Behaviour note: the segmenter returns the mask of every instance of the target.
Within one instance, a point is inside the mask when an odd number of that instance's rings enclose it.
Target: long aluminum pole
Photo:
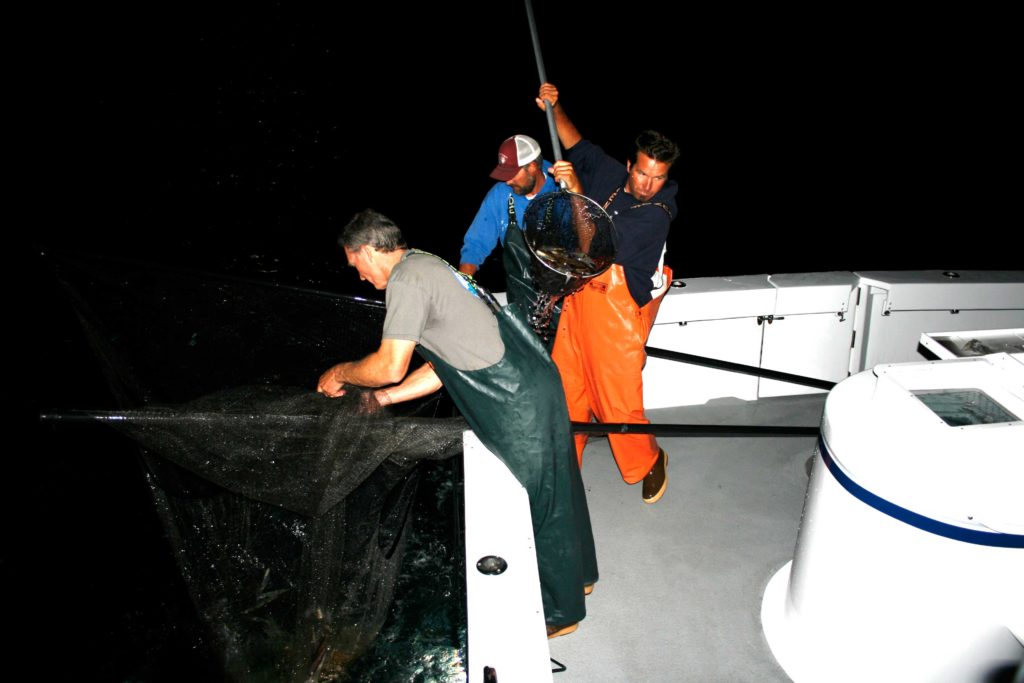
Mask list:
[[[536,62],[541,85],[547,82],[547,80],[542,58],[538,34],[530,0],[525,0],[527,15],[529,23]],[[562,158],[561,148],[555,123],[553,108],[550,102],[545,101],[545,111],[548,123],[554,156],[554,161],[560,161]]]

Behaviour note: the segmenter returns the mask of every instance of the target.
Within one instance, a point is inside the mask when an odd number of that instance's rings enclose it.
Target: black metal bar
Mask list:
[[[651,347],[644,347],[649,356],[659,358],[745,374],[828,390],[832,389],[836,383],[828,381],[776,371],[690,354]]]
[[[320,415],[292,415],[253,413],[230,413],[219,411],[201,412],[178,411],[170,412],[148,411],[100,411],[76,410],[72,412],[40,413],[38,418],[43,422],[96,423],[112,423],[127,422],[141,424],[177,423],[185,420],[204,421],[212,417],[241,421],[251,422],[255,420],[278,421],[285,423],[293,423],[299,421],[308,421],[313,422],[324,418]]]
[[[571,422],[572,430],[577,433],[598,434],[638,434],[643,433],[666,437],[681,436],[790,436],[810,436],[819,435],[820,427],[800,426],[721,425],[668,424],[662,423],[593,423]]]

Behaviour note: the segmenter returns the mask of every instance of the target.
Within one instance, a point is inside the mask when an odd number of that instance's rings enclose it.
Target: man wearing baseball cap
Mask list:
[[[489,176],[498,181],[487,193],[465,236],[460,258],[459,271],[474,276],[499,242],[504,246],[503,261],[506,271],[508,299],[510,303],[521,302],[526,306],[532,301],[533,288],[530,283],[529,268],[529,253],[522,238],[523,218],[528,203],[537,196],[558,189],[558,184],[548,172],[552,164],[542,159],[540,146],[535,139],[525,135],[515,135],[503,141],[498,151],[498,162]],[[513,234],[510,242],[508,228],[514,224],[520,232]]]

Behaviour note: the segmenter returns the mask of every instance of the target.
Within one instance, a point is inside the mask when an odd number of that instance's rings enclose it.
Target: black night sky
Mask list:
[[[552,158],[546,118],[532,103],[540,81],[524,5],[455,10],[429,4],[399,11],[370,7],[339,10],[236,4],[199,9],[172,3],[158,9],[73,9],[59,15],[32,47],[44,74],[29,80],[23,104],[34,128],[33,193],[41,194],[32,218],[32,238],[56,246],[125,251],[161,259],[197,258],[219,265],[261,255],[306,275],[314,262],[335,260],[332,240],[351,213],[369,205],[395,218],[418,244],[454,261],[465,229],[485,192],[499,142],[518,131],[534,135]],[[673,225],[669,262],[681,277],[825,270],[1019,267],[1015,253],[991,244],[1005,242],[1015,214],[1009,210],[1012,102],[1010,47],[1000,17],[910,12],[692,11],[675,7],[672,20],[653,4],[652,17],[570,11],[560,3],[535,3],[534,11],[547,78],[560,86],[564,104],[583,134],[624,158],[635,134],[645,126],[662,130],[678,141],[684,153],[672,174],[680,184],[680,215]]]
[[[512,133],[532,134],[552,157],[546,119],[533,101],[540,83],[524,4],[327,5],[232,3],[43,6],[11,12],[7,102],[16,157],[7,232],[15,238],[7,274],[14,382],[6,393],[21,445],[12,449],[5,509],[4,584],[17,598],[11,624],[32,657],[29,667],[45,680],[156,680],[133,628],[151,616],[170,625],[169,656],[188,662],[174,620],[191,618],[128,444],[37,425],[39,411],[110,402],[73,315],[38,260],[39,249],[117,255],[370,295],[344,267],[334,239],[353,212],[370,206],[394,218],[414,244],[455,262],[465,231],[489,185],[498,145]],[[837,270],[1020,269],[1018,180],[1020,83],[1010,19],[991,9],[827,7],[696,10],[677,3],[620,4],[605,10],[582,3],[533,3],[546,73],[582,133],[624,160],[637,131],[655,127],[677,140],[683,152],[671,175],[679,182],[680,216],[673,222],[667,261],[678,277]],[[500,288],[495,261],[483,283]]]

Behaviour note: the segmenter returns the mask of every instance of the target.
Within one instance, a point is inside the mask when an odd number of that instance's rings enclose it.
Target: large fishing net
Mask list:
[[[542,336],[550,329],[549,323],[559,300],[574,292],[589,280],[601,274],[611,266],[615,257],[615,245],[612,219],[600,205],[585,196],[567,191],[558,191],[539,196],[530,202],[524,215],[525,241],[530,250],[533,281],[537,296],[529,314],[529,321],[534,330]]]
[[[425,463],[459,453],[466,424],[461,417],[439,417],[438,398],[380,409],[367,392],[353,387],[340,399],[328,399],[313,390],[320,373],[335,362],[360,358],[378,346],[385,308],[378,302],[248,280],[116,260],[49,256],[49,260],[72,303],[117,402],[118,409],[69,411],[53,419],[103,421],[137,441],[155,505],[197,610],[219,650],[227,678],[238,681],[339,681],[369,648],[389,615],[410,529],[410,512]]]

